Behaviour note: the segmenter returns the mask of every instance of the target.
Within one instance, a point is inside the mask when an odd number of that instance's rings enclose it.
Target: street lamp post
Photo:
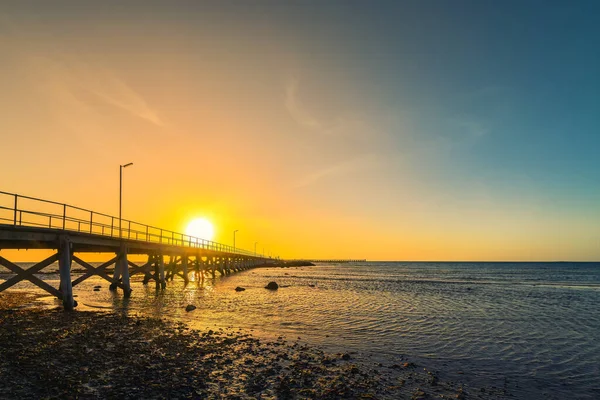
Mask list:
[[[255,242],[254,245],[254,253],[256,257],[257,254],[257,250],[256,250],[258,242]]]
[[[235,240],[236,232],[240,231],[236,229],[236,230],[233,231],[233,247],[234,253],[236,248]]]
[[[123,169],[125,168],[133,165],[133,163],[128,163],[124,165],[120,165],[120,179],[119,200],[119,237],[121,240],[122,236],[122,189],[123,173]]]

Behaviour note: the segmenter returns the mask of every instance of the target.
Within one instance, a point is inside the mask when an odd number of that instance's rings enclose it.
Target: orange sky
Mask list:
[[[598,260],[600,229],[598,207],[591,215],[587,199],[581,199],[581,209],[573,202],[566,208],[528,187],[527,177],[515,181],[520,190],[511,190],[480,177],[460,175],[461,160],[452,150],[458,146],[471,146],[485,133],[469,134],[458,143],[441,137],[423,137],[412,108],[400,107],[380,97],[380,84],[367,84],[357,64],[349,64],[343,52],[319,53],[310,48],[311,43],[330,40],[320,32],[281,33],[260,18],[233,19],[224,25],[204,14],[195,21],[162,17],[151,13],[142,18],[104,14],[65,15],[16,9],[0,13],[0,110],[0,190],[38,197],[118,215],[118,164],[135,163],[125,171],[123,217],[181,232],[193,217],[207,217],[216,227],[215,241],[231,244],[233,229],[238,229],[236,246],[250,250],[258,240],[258,250],[284,258],[366,258],[370,260]],[[408,100],[412,93],[397,93]],[[18,258],[27,259],[27,253],[20,252]]]

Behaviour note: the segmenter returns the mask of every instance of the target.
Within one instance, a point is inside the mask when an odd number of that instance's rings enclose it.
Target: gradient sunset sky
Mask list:
[[[600,2],[594,1],[244,1],[2,2],[0,7],[0,190],[53,200],[116,215],[118,211],[118,164],[135,163],[125,172],[123,217],[181,232],[193,217],[206,217],[216,225],[216,241],[231,244],[234,228],[238,247],[252,250],[256,240],[259,250],[286,258],[305,257],[366,258],[370,260],[600,260]]]

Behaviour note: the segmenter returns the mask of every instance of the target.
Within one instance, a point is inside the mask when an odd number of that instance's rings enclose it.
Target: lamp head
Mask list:
[[[133,165],[133,163],[131,162],[124,165],[121,165],[122,168],[125,168]]]

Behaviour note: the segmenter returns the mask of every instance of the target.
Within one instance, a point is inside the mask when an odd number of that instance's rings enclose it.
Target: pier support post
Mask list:
[[[117,253],[115,263],[113,275],[112,282],[109,287],[109,290],[114,291],[116,290],[119,282],[120,282],[121,278],[121,268],[120,257],[120,253]]]
[[[203,282],[204,280],[203,268],[202,267],[203,262],[201,257],[198,253],[195,258],[194,263],[195,278],[197,282]]]
[[[59,263],[60,285],[60,291],[62,295],[62,300],[64,308],[69,311],[73,309],[76,305],[73,296],[71,276],[71,265],[72,261],[71,252],[71,247],[69,239],[65,236],[61,236],[59,246]]]
[[[121,271],[124,289],[124,294],[125,298],[129,298],[131,294],[130,282],[129,267],[127,259],[127,247],[124,245],[122,245],[120,255],[118,261],[121,265]]]
[[[152,257],[152,263],[151,267],[153,268],[155,284],[156,291],[160,289],[160,276],[159,267],[158,256],[154,255]]]
[[[148,260],[145,266],[144,271],[144,275],[143,284],[147,286],[148,282],[153,278],[151,271],[152,271],[152,265],[155,264],[155,260],[154,255],[148,255]],[[155,274],[155,278],[158,279],[158,274]]]
[[[182,254],[182,273],[185,284],[187,284],[189,281],[188,270],[188,257],[185,253],[183,256]]]
[[[172,281],[173,281],[175,274],[177,270],[177,263],[178,261],[176,256],[169,256],[169,263],[168,268],[167,275],[166,279]]]
[[[222,276],[224,275],[223,268],[223,260],[221,257],[217,257],[216,260],[217,266],[217,270],[220,274]]]
[[[165,269],[164,264],[164,257],[162,253],[158,256],[158,264],[160,276],[160,280],[161,288],[164,289],[166,288]]]
[[[201,278],[202,282],[203,282],[205,278],[205,274],[207,273],[208,258],[205,260],[201,256],[199,261],[200,263],[200,270]]]
[[[199,257],[200,256],[196,255],[194,261],[193,261],[194,279],[197,283],[199,280],[199,259],[198,261]]]
[[[163,260],[163,264],[166,271],[165,272],[165,282],[169,280],[172,261],[172,256],[169,256],[168,260],[166,264],[164,262],[164,257]]]

